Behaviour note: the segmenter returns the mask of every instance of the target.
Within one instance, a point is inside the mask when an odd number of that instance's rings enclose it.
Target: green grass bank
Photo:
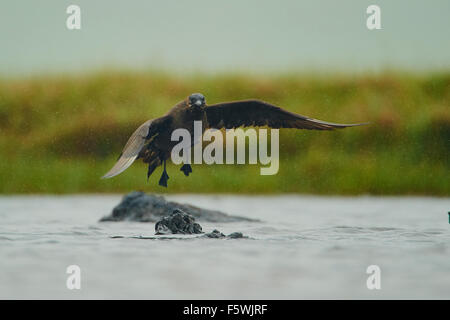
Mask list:
[[[148,192],[231,193],[304,193],[349,195],[362,194],[450,196],[450,72],[420,75],[396,73],[354,76],[291,74],[265,76],[230,74],[179,76],[151,71],[142,73],[106,72],[72,76],[45,76],[22,79],[0,79],[0,194],[33,193],[58,193],[127,192],[133,190],[143,190]],[[286,129],[280,131],[280,169],[276,176],[263,176],[259,174],[260,165],[193,165],[193,173],[188,179],[175,166],[169,165],[169,189],[156,185],[162,170],[158,168],[147,183],[146,168],[140,161],[118,177],[100,181],[101,176],[112,166],[125,142],[136,127],[149,118],[158,117],[192,92],[202,92],[210,104],[227,100],[257,98],[279,105],[291,111],[315,118],[333,122],[372,122],[368,126],[328,132]]]

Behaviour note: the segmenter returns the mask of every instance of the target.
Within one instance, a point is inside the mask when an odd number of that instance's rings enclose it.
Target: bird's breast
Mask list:
[[[201,141],[201,137],[204,132],[208,127],[206,112],[203,110],[187,110],[184,112],[180,113],[173,117],[172,125],[163,132],[160,132],[158,136],[154,138],[153,146],[161,150],[165,150],[169,151],[176,145],[180,142],[180,140],[172,141],[172,135],[175,130],[180,129],[185,129],[189,133],[189,137],[191,140],[191,146]]]

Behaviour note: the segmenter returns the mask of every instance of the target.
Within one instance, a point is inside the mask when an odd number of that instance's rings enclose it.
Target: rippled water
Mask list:
[[[154,235],[154,223],[113,222],[99,223],[99,219],[110,212],[111,208],[120,201],[120,196],[79,195],[75,196],[0,196],[0,298],[184,298],[188,299],[269,298],[273,299],[326,298],[361,298],[365,299],[396,298],[450,298],[450,226],[447,213],[450,209],[450,199],[405,197],[401,198],[377,197],[345,198],[341,197],[277,196],[208,196],[190,195],[168,196],[170,200],[180,201],[237,215],[261,219],[263,222],[201,223],[204,231],[209,232],[216,228],[225,234],[241,230],[249,239],[208,239],[186,236],[163,240],[136,239],[131,237]],[[81,290],[67,290],[66,285],[66,267],[75,264],[81,268]],[[381,290],[368,290],[366,285],[368,265],[378,265],[381,270]]]

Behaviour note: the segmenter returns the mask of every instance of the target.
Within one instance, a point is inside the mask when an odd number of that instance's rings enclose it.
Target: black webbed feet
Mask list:
[[[161,177],[159,181],[159,185],[162,186],[167,187],[167,182],[169,178],[169,177],[166,170],[166,160],[163,160],[164,166],[163,172]]]
[[[190,164],[185,164],[180,168],[181,169],[179,170],[183,172],[185,176],[189,176],[190,173],[192,173],[192,169]]]
[[[168,174],[167,174],[166,170],[164,170],[159,181],[159,185],[164,187],[168,187],[167,182],[169,178]]]

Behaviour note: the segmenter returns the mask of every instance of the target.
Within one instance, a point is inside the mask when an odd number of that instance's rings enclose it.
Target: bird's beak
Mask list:
[[[203,103],[199,100],[198,99],[195,103],[196,106],[201,106],[202,104]]]

